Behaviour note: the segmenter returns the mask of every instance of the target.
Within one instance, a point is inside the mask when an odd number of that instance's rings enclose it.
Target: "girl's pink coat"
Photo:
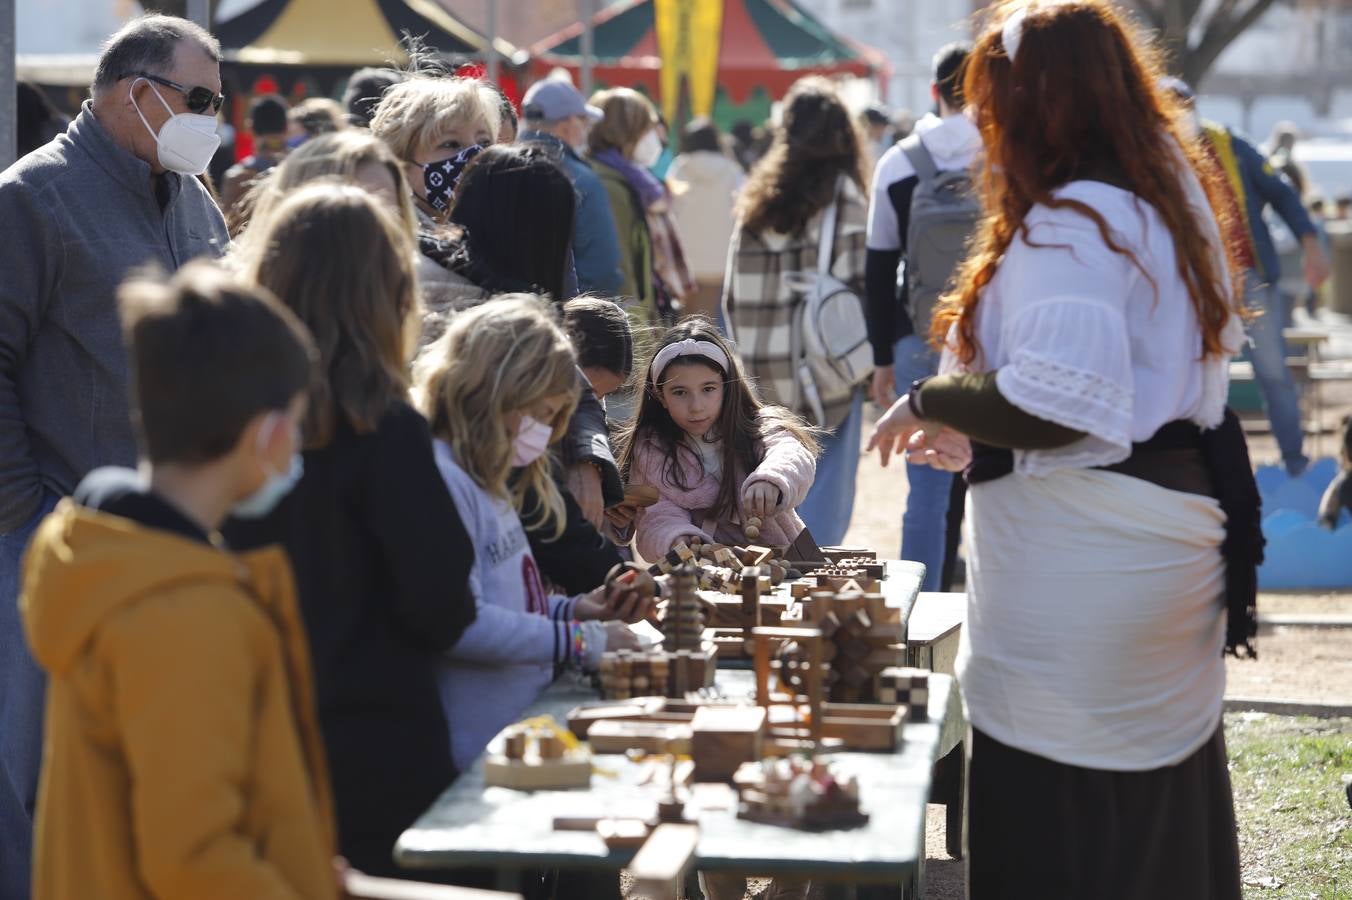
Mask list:
[[[677,540],[696,536],[706,541],[715,541],[715,535],[707,532],[692,520],[691,510],[708,510],[716,504],[720,482],[708,474],[701,475],[701,464],[695,452],[685,447],[679,449],[678,462],[683,480],[693,486],[688,490],[681,490],[663,476],[668,462],[664,451],[652,442],[640,439],[635,448],[631,477],[632,483],[656,486],[662,496],[656,504],[638,511],[636,518],[636,548],[645,560],[654,561],[666,555]],[[778,488],[783,498],[775,513],[764,522],[757,543],[764,545],[787,545],[797,538],[804,526],[795,509],[806,497],[815,477],[815,459],[805,446],[788,432],[778,429],[762,438],[765,450],[761,463],[742,483],[737,502],[738,521],[744,523],[746,516],[742,509],[742,494],[751,482],[764,481]],[[740,526],[732,524],[730,516],[717,522],[720,527],[740,532]]]

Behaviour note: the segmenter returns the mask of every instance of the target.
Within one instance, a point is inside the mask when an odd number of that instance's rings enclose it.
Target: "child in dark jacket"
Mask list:
[[[474,549],[436,467],[426,422],[408,403],[408,364],[415,338],[417,302],[411,240],[366,192],[354,187],[323,184],[300,188],[250,227],[263,229],[242,261],[248,275],[280,297],[316,334],[322,370],[303,429],[305,477],[271,515],[254,522],[235,522],[226,533],[235,547],[283,543],[294,566],[315,668],[319,709],[336,797],[341,852],[357,867],[376,874],[398,874],[391,855],[396,840],[454,779],[449,737],[436,686],[438,660],[475,618],[467,585]]]

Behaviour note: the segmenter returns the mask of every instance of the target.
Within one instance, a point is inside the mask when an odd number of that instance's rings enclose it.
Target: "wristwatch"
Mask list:
[[[920,396],[920,392],[924,385],[932,376],[925,376],[912,382],[908,391],[907,398],[908,406],[913,415],[918,419],[923,421],[926,418],[923,411]]]

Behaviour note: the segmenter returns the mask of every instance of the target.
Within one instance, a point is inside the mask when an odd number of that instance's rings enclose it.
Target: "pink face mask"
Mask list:
[[[542,423],[528,415],[523,415],[514,438],[512,464],[516,467],[523,467],[531,464],[546,452],[550,444],[553,430],[549,425]]]

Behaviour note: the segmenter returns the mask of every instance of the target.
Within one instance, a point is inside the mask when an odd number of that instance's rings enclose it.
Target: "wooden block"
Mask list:
[[[677,896],[677,884],[692,863],[699,838],[699,826],[684,824],[662,824],[657,827],[627,868],[633,880],[633,893],[654,900],[672,900]]]
[[[675,553],[680,560],[684,562],[691,562],[694,558],[694,553],[685,541],[678,541],[672,548],[671,552]]]
[[[690,740],[692,736],[691,727],[674,723],[604,719],[592,723],[588,729],[586,738],[594,754],[622,754],[630,750],[638,750],[654,754],[664,753],[672,740]]]
[[[369,876],[358,872],[347,872],[343,878],[343,892],[345,897],[355,900],[521,900],[520,894],[441,885]]]
[[[623,504],[643,508],[654,505],[660,498],[660,492],[656,487],[649,485],[627,485],[625,489]]]
[[[586,754],[575,752],[561,759],[551,760],[530,759],[522,760],[511,760],[499,754],[489,754],[484,760],[484,780],[486,785],[522,790],[557,790],[589,787],[592,767],[590,759]]]
[[[691,725],[692,756],[695,763],[695,776],[698,781],[728,781],[742,763],[760,758],[767,715],[764,707],[705,707],[697,710]]]
[[[768,562],[774,555],[774,551],[770,548],[754,545],[746,548],[748,553],[751,557],[751,561],[746,564],[758,567]]]
[[[596,832],[610,849],[639,849],[648,838],[651,832],[651,826],[645,821],[634,819],[602,819],[596,825]]]

